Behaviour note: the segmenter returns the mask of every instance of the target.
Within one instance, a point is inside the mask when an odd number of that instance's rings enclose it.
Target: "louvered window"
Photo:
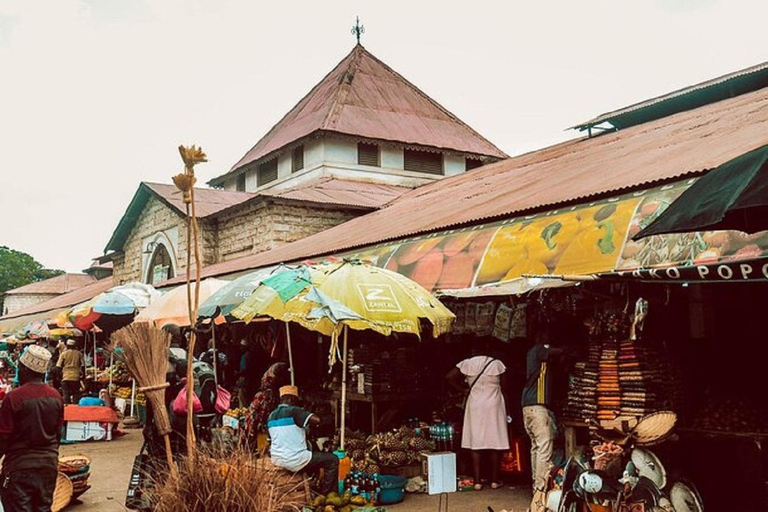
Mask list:
[[[377,144],[358,143],[358,165],[376,166],[376,167],[380,166],[379,159],[379,148]]]
[[[277,179],[278,175],[277,157],[267,162],[260,164],[258,170],[257,183],[258,187],[266,184]]]
[[[477,159],[473,159],[467,158],[466,161],[466,170],[468,171],[479,167],[483,165],[482,161]]]
[[[236,190],[239,191],[245,191],[246,189],[246,177],[245,173],[240,173],[236,178]]]
[[[292,154],[292,172],[296,172],[304,168],[304,146],[300,145],[293,149]]]
[[[422,172],[443,175],[443,157],[441,153],[437,153],[406,149],[404,151],[404,169],[410,171]]]

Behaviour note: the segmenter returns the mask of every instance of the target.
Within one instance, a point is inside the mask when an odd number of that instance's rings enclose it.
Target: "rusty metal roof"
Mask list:
[[[106,291],[114,285],[112,277],[107,277],[77,289],[68,293],[63,294],[51,299],[28,307],[17,310],[5,316],[0,317],[0,322],[14,318],[47,312],[75,305],[90,299],[101,293]]]
[[[195,187],[195,200],[197,215],[201,219],[215,214],[229,207],[234,206],[250,199],[256,195],[255,193],[229,190]],[[172,184],[164,184],[145,182],[141,183],[146,186],[162,200],[180,213],[186,215],[185,205],[184,205],[181,192]]]
[[[479,223],[486,219],[536,210],[552,208],[559,204],[584,201],[593,196],[642,186],[713,168],[730,159],[768,143],[768,88],[595,138],[574,140],[482,167],[472,172],[444,179],[408,192],[386,207],[293,243],[265,252],[209,266],[203,272],[204,277],[227,274],[284,261],[293,261],[342,251],[352,248],[464,224]]]
[[[246,165],[261,159],[291,143],[318,131],[329,132],[365,138],[416,145],[504,159],[506,154],[358,44],[349,54],[234,165],[229,173],[210,180],[210,184],[217,185]]]
[[[358,207],[374,209],[379,208],[395,199],[410,190],[412,188],[378,183],[339,179],[331,177],[324,177],[293,188],[283,190],[271,189],[260,191],[259,195],[276,198],[333,205]]]
[[[700,107],[706,104],[754,91],[768,86],[768,62],[760,64],[715,78],[619,109],[602,114],[588,121],[579,124],[571,128],[584,131],[607,122],[617,129],[622,129],[687,110]]]
[[[65,273],[46,280],[28,284],[5,292],[6,295],[30,294],[64,294],[92,283],[97,280],[92,276],[87,274],[73,273]]]

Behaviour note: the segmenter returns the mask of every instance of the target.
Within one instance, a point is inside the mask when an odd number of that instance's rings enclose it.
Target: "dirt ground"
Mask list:
[[[65,511],[78,512],[94,511],[104,512],[125,511],[125,497],[134,458],[139,452],[142,442],[141,430],[126,430],[126,435],[109,442],[91,442],[62,445],[60,452],[62,455],[85,454],[92,458],[90,483],[92,487],[77,501],[71,504]],[[525,512],[530,500],[530,493],[526,486],[518,485],[495,490],[488,489],[478,492],[463,492],[440,496],[429,496],[425,494],[408,494],[404,502],[386,507],[388,511],[395,512],[440,511],[438,507],[442,504],[442,511],[467,512],[488,512],[489,505],[494,512],[505,510],[509,512]]]

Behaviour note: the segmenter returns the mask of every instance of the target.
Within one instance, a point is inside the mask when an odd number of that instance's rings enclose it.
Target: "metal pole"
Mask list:
[[[287,344],[289,360],[291,385],[294,386],[295,384],[295,376],[293,360],[292,353],[292,346],[290,332],[289,324],[287,321],[285,324],[286,328]]]
[[[114,364],[114,350],[110,351],[110,356],[109,383],[109,391],[110,395],[112,394],[113,374],[112,367]]]
[[[136,392],[136,384],[135,379],[132,379],[131,403],[130,408],[130,416],[135,418],[134,413],[135,396]]]
[[[345,324],[343,328],[343,334],[342,373],[341,400],[340,398],[341,406],[341,423],[340,444],[340,448],[343,452],[345,449],[345,439],[346,413],[345,415],[346,401],[347,375],[347,350],[348,338],[347,334],[348,328]]]
[[[212,318],[211,323],[212,339],[213,361],[214,379],[218,391],[217,359],[216,342],[215,333],[215,323]]]

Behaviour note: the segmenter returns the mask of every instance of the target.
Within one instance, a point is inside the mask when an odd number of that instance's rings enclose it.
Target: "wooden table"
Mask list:
[[[385,403],[413,402],[428,399],[432,397],[431,393],[422,392],[400,393],[360,394],[347,391],[347,402],[360,402],[369,403],[371,407],[371,434],[376,434],[378,425],[378,405]],[[331,399],[334,409],[336,427],[339,428],[339,413],[340,391],[334,391]]]

